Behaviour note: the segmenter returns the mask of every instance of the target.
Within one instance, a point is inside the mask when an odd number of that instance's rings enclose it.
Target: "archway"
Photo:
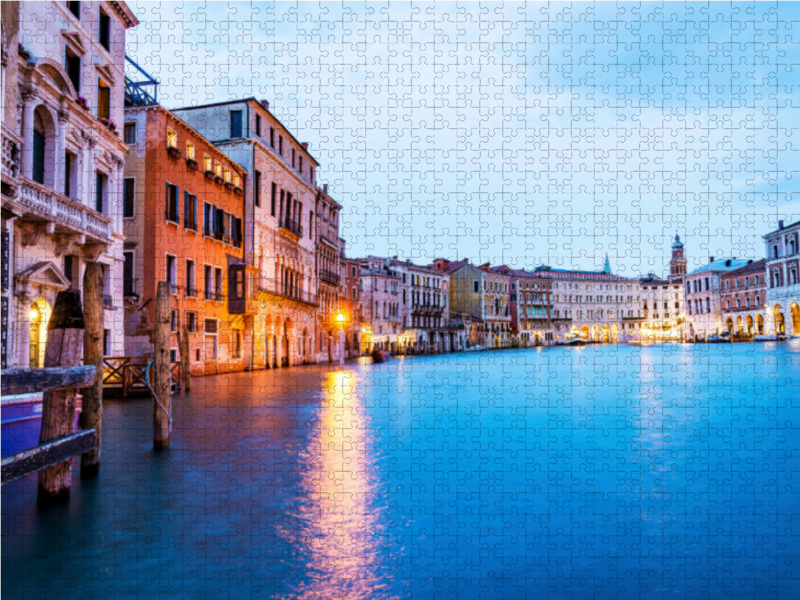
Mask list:
[[[758,334],[763,334],[764,332],[764,323],[763,316],[759,313],[756,317],[756,330]]]
[[[753,318],[751,315],[747,315],[746,320],[746,333],[752,335],[753,333],[753,326],[754,328]]]
[[[595,324],[592,328],[592,333],[591,337],[592,341],[596,342],[600,340],[600,329],[599,325]]]
[[[38,105],[34,111],[33,124],[33,142],[31,150],[33,154],[31,178],[35,181],[52,189],[56,189],[55,172],[55,163],[56,127],[54,117],[45,105]]]
[[[694,327],[692,323],[690,323],[689,326],[689,338],[693,341],[696,339],[696,335]]]
[[[40,368],[44,367],[44,363],[47,333],[47,326],[51,313],[51,308],[43,298],[40,298],[31,304],[30,313],[30,335],[29,366],[33,368]]]
[[[307,327],[303,329],[302,337],[301,352],[302,352],[303,364],[309,364],[309,345],[308,332]]]
[[[742,316],[738,316],[736,320],[736,333],[740,334],[744,333],[744,323],[743,318]]]
[[[273,316],[268,314],[265,320],[264,334],[265,338],[265,364],[266,368],[274,368],[275,364],[275,328]]]
[[[580,330],[580,337],[587,341],[590,339],[590,329],[588,325],[584,325]]]
[[[726,330],[732,334],[734,330],[733,319],[730,317],[728,317],[725,322],[726,326]]]
[[[773,332],[777,335],[784,334],[786,333],[785,320],[783,312],[781,305],[775,305],[773,309],[773,313],[775,326],[775,331]]]
[[[604,343],[608,343],[611,341],[610,338],[610,330],[608,325],[604,324],[602,327],[601,332],[601,341]]]
[[[790,313],[792,324],[792,336],[800,336],[800,308],[796,302],[791,304],[790,309]]]
[[[614,343],[618,343],[619,341],[619,327],[617,324],[613,324],[611,328],[611,342]]]

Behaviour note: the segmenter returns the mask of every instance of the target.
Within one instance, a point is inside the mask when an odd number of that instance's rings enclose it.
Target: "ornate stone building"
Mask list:
[[[766,303],[766,333],[772,335],[800,336],[800,220],[785,226],[783,221],[779,221],[777,230],[768,233],[763,237],[766,248],[766,276],[767,280]]]
[[[138,24],[136,18],[124,2],[91,2],[3,3],[3,240],[4,264],[8,268],[3,295],[4,365],[42,366],[48,321],[57,292],[68,287],[81,288],[86,262],[97,261],[103,265],[105,274],[105,354],[121,354],[123,350],[122,272],[123,268],[122,175],[126,147],[116,126],[123,121],[125,44],[126,30]],[[23,23],[39,23],[39,28],[19,26]]]
[[[766,276],[766,259],[760,259],[735,270],[723,274],[721,280],[721,300],[723,317],[726,330],[736,337],[743,337],[755,335],[761,335],[765,333],[765,313],[767,289]]]
[[[721,335],[725,328],[722,310],[722,276],[745,266],[753,262],[747,259],[729,258],[718,258],[711,256],[707,264],[687,274],[684,279],[684,293],[687,319],[686,336],[689,341],[702,340],[708,337]]]
[[[318,344],[316,349],[318,362],[337,360],[342,348],[343,342],[340,338],[342,326],[336,321],[340,308],[340,287],[341,279],[340,260],[341,254],[339,232],[339,216],[342,206],[329,195],[327,183],[322,188],[318,188],[315,208],[316,230],[316,266],[318,290],[317,332]]]

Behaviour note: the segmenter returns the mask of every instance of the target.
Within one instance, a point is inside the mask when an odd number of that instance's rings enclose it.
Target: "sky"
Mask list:
[[[796,5],[771,3],[524,3],[128,2],[141,24],[127,33],[127,53],[160,82],[159,101],[168,108],[253,96],[270,101],[270,109],[321,162],[318,179],[344,207],[340,218],[349,256],[394,255],[422,262],[441,256],[531,269],[543,264],[558,268],[601,269],[607,253],[615,273],[632,277],[646,273],[667,274],[671,242],[677,230],[684,242],[690,270],[707,263],[709,256],[764,257],[762,235],[777,228],[777,220],[800,221],[799,110],[793,92],[800,70],[800,24]]]

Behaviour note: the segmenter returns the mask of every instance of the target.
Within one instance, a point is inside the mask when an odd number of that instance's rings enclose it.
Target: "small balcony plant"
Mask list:
[[[215,176],[213,170],[206,170],[205,173],[205,177],[208,179],[214,179]]]
[[[197,170],[199,167],[197,161],[192,158],[187,157],[186,159],[186,163],[189,168],[193,170]]]
[[[102,118],[101,117],[100,122],[110,130],[115,133],[117,128],[116,124],[112,119]]]
[[[219,175],[215,176],[215,182],[218,184],[220,184],[224,183],[224,179],[220,176]]]
[[[76,99],[76,103],[82,108],[85,110],[89,111],[88,101],[84,96],[78,95]]]
[[[173,158],[178,158],[182,155],[181,154],[179,149],[173,146],[168,146],[167,150],[170,157]]]
[[[22,44],[18,44],[18,52],[19,56],[25,59],[26,61],[30,59],[32,55],[31,54]]]
[[[240,187],[234,187],[234,193],[239,196],[242,196],[243,194],[244,193],[242,188]]]

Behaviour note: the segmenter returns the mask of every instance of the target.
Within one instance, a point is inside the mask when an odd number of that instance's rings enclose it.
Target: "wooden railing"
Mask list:
[[[152,357],[143,354],[142,356],[112,356],[104,357],[104,362],[103,384],[104,388],[120,392],[123,397],[127,397],[131,393],[140,393],[151,394],[150,389],[145,380],[146,370]],[[171,378],[179,384],[183,382],[181,362],[173,360],[170,364]]]

